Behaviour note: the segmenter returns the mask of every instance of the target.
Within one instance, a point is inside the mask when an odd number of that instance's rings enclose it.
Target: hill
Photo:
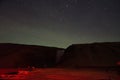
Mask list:
[[[64,55],[62,57],[61,64],[60,62],[59,67],[74,68],[89,67],[114,67],[118,66],[118,64],[120,61],[120,42],[107,42],[109,43],[105,42],[107,43],[100,43],[84,44],[74,44],[69,46],[65,51]]]
[[[57,63],[57,55],[61,54],[60,52],[65,50],[61,48],[51,47],[44,46],[28,45],[20,44],[4,43],[0,43],[0,68],[12,68],[25,67],[29,66],[40,67],[52,67],[56,65]]]

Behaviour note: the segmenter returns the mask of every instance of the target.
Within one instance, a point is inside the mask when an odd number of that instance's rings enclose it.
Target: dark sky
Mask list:
[[[62,47],[66,47],[72,44],[81,43],[103,42],[113,42],[120,41],[120,0],[0,0],[0,43],[20,43],[25,44],[42,45],[49,46]]]

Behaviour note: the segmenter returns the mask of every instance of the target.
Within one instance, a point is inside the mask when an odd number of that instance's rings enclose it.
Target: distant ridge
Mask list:
[[[120,62],[120,42],[105,42],[101,43],[93,43],[89,44],[91,43],[87,44],[73,44],[68,47],[65,51],[64,55],[62,56],[61,63],[59,65],[60,67],[73,68],[89,67],[114,67],[118,66],[117,63]]]
[[[49,46],[39,45],[27,44],[15,43],[0,43],[0,45],[15,45],[28,46],[34,46],[43,47],[47,47],[56,48],[60,48],[58,47]],[[65,48],[61,48],[59,49],[63,49]]]
[[[45,46],[31,45],[22,44],[8,43],[0,43],[0,68],[8,68],[12,67],[10,68],[17,67],[15,68],[20,67],[25,67],[29,66],[40,67],[52,67],[56,65],[57,64],[56,62],[56,58],[58,57],[56,57],[59,51],[60,52],[61,50],[65,50],[63,48],[49,47]]]
[[[71,45],[66,49],[54,47],[41,46],[37,45],[28,45],[24,44],[6,43],[0,43],[0,68],[11,68],[16,67],[14,68],[23,67],[31,66],[38,67],[54,67],[69,68],[73,68],[90,67],[116,67],[118,66],[117,63],[120,62],[120,42],[104,42],[102,43],[98,43],[80,44],[73,44]]]

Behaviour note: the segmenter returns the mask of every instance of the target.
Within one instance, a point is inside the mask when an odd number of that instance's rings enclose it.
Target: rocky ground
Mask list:
[[[52,68],[45,68],[43,69],[35,69],[31,71],[32,70],[27,70],[23,69],[25,70],[8,69],[0,69],[0,80],[120,80],[120,75],[116,73],[118,72],[115,71],[106,71],[100,70],[86,69],[82,69],[76,70],[78,69],[74,70],[76,69],[68,69]]]

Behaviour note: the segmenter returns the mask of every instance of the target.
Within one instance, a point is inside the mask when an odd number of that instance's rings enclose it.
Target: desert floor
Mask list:
[[[0,70],[0,80],[120,80],[120,75],[116,73],[118,72],[114,71],[107,71],[103,70],[87,69],[71,69],[55,68],[37,68],[31,71],[26,69],[1,69]],[[19,73],[14,73],[17,72]]]

